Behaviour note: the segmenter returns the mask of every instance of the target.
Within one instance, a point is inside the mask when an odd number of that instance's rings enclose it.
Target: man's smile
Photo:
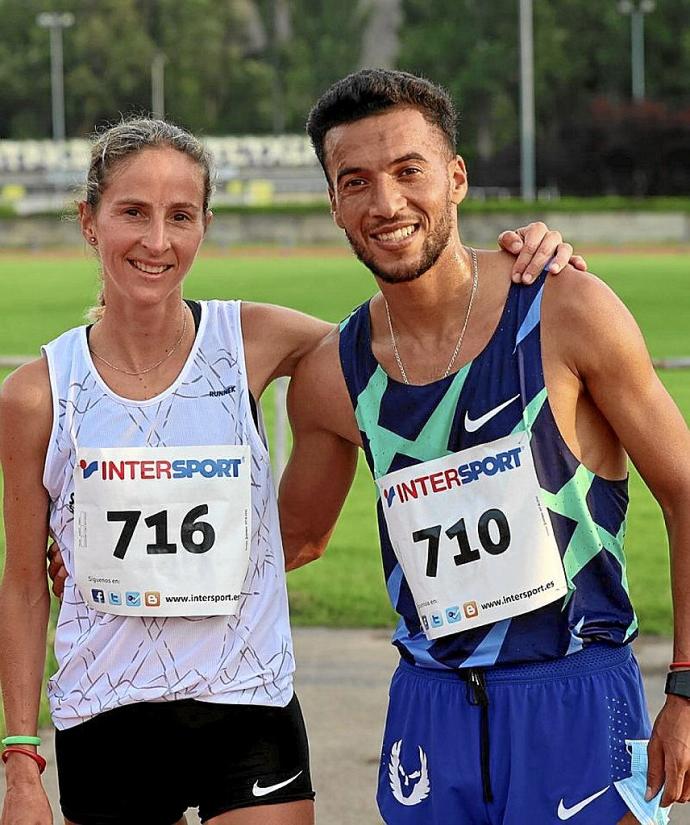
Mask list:
[[[380,230],[371,233],[370,237],[379,243],[390,245],[398,244],[412,237],[419,230],[419,223],[410,223],[396,228]]]

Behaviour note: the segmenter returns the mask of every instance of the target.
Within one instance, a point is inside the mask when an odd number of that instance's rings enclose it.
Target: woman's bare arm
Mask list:
[[[11,735],[36,735],[50,602],[47,583],[45,554],[48,534],[48,495],[43,485],[43,469],[52,421],[52,405],[47,366],[43,359],[20,368],[6,380],[0,392],[0,458],[4,479],[4,513],[6,544],[5,572],[0,591],[0,681],[3,697],[7,732]],[[35,762],[20,754],[12,754],[6,764],[7,791],[2,821],[4,825],[24,823],[52,823],[52,817]]]

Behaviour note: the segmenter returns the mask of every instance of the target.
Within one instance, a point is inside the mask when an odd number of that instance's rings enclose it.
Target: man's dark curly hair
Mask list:
[[[363,69],[336,82],[321,96],[312,109],[308,117],[306,128],[317,156],[328,179],[325,160],[324,143],[327,132],[335,126],[356,121],[398,106],[405,106],[419,110],[428,122],[437,127],[446,138],[451,153],[455,153],[457,123],[457,115],[450,97],[444,89],[427,80],[405,72],[382,69]]]

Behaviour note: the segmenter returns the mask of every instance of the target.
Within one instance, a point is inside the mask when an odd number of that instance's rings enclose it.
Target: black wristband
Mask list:
[[[672,671],[667,676],[665,689],[665,693],[679,696],[690,699],[690,670],[683,670],[679,671]]]

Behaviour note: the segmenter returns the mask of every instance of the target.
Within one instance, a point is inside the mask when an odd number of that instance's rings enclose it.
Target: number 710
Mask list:
[[[486,511],[480,516],[477,526],[478,539],[483,549],[491,555],[500,555],[508,549],[511,539],[511,532],[506,515],[499,509],[494,508]],[[460,552],[452,557],[457,566],[480,560],[480,550],[472,548],[469,539],[465,519],[462,518],[443,532],[450,540],[456,539],[459,547]],[[412,532],[412,541],[417,542],[428,541],[428,551],[426,569],[426,577],[436,577],[438,570],[439,547],[442,525],[436,525]],[[498,532],[498,541],[491,536],[490,528],[493,523],[496,527]]]

